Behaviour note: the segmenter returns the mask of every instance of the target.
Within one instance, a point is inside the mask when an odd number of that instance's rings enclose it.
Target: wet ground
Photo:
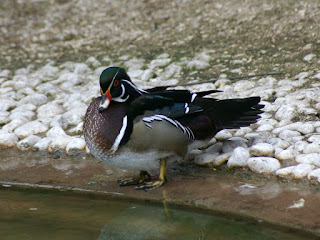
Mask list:
[[[110,168],[104,164],[84,155],[73,157],[40,153],[37,155],[31,152],[15,152],[11,150],[1,150],[0,173],[1,189],[15,189],[19,188],[28,189],[43,189],[62,192],[66,195],[80,194],[98,198],[104,198],[142,200],[149,200],[169,204],[177,204],[192,208],[196,207],[204,210],[230,216],[244,217],[258,222],[269,223],[274,223],[278,226],[288,226],[320,236],[320,215],[316,207],[319,203],[320,193],[316,186],[311,186],[306,183],[284,182],[274,178],[257,176],[250,172],[234,172],[227,170],[218,170],[214,171],[193,166],[171,166],[167,175],[168,183],[162,188],[147,192],[134,190],[134,187],[118,187],[116,180],[134,175],[134,173],[116,169]]]

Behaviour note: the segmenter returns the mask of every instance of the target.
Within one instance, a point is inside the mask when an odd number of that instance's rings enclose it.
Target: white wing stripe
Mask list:
[[[120,143],[125,133],[125,131],[127,127],[127,117],[126,115],[123,119],[122,127],[121,128],[117,137],[116,138],[114,143],[110,150],[112,152],[110,153],[115,153],[118,149]]]

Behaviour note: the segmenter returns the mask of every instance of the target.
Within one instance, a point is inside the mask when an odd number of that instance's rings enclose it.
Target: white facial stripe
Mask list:
[[[191,101],[192,103],[195,99],[197,95],[196,93],[193,93],[191,97]]]
[[[109,87],[112,87],[113,84],[115,79],[118,74],[120,69],[118,69],[118,70],[114,76]]]
[[[185,114],[187,114],[190,110],[188,103],[185,103],[185,107],[184,105],[185,109]]]
[[[127,97],[123,99],[124,98],[116,97],[118,98],[114,98],[111,100],[118,102],[123,102],[127,101],[130,96],[128,95]]]
[[[120,143],[123,138],[123,137],[125,133],[125,131],[127,127],[127,116],[124,116],[122,126],[117,137],[116,138],[114,143],[111,149],[110,150],[111,153],[115,153],[118,149]]]
[[[139,88],[131,82],[127,80],[123,79],[121,80],[127,83],[136,90],[140,93],[148,93],[144,90]]]
[[[102,107],[103,109],[107,109],[110,103],[110,101],[107,97],[105,101],[102,105],[101,102],[99,107]]]

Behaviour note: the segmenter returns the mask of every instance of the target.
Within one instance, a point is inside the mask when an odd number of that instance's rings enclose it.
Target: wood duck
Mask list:
[[[100,77],[100,84],[101,96],[94,99],[88,107],[84,121],[84,137],[90,152],[97,158],[110,165],[124,169],[133,169],[140,170],[140,174],[132,178],[118,181],[119,186],[137,185],[136,190],[150,190],[162,186],[166,181],[165,174],[166,162],[178,157],[182,158],[186,156],[188,145],[195,140],[207,140],[211,138],[220,130],[238,128],[249,125],[256,122],[262,112],[263,105],[259,104],[261,97],[255,97],[220,100],[205,97],[206,95],[219,91],[213,90],[201,92],[191,92],[187,90],[169,90],[165,87],[160,87],[144,90],[136,86],[123,68],[115,67],[109,67],[103,71]],[[151,182],[149,171],[160,168],[159,180]]]

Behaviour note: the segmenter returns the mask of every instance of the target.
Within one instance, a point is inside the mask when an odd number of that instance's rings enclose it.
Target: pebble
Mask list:
[[[311,153],[307,154],[301,154],[297,156],[296,157],[295,159],[297,163],[299,163],[312,164],[317,166],[320,167],[320,154],[318,153]]]
[[[220,141],[224,141],[227,140],[232,137],[232,135],[229,131],[225,130],[222,130],[218,132],[215,136],[216,140]]]
[[[32,148],[33,151],[47,151],[48,149],[48,147],[52,141],[52,138],[48,137],[44,137],[46,138],[43,138],[36,143]]]
[[[247,160],[249,159],[250,155],[248,149],[242,147],[239,147],[235,148],[230,157],[228,160],[227,164],[228,168],[240,167],[244,167],[247,166]]]
[[[4,130],[8,132],[12,132],[18,127],[28,122],[29,120],[25,118],[17,118],[19,119],[15,119],[11,121],[2,127],[2,130]]]
[[[10,121],[9,117],[10,113],[6,111],[0,111],[0,125],[3,125],[9,122],[10,122]]]
[[[81,122],[84,117],[86,110],[86,108],[77,108],[70,110],[66,112],[62,115],[64,119],[68,124],[73,126],[77,125]]]
[[[46,103],[47,101],[47,97],[43,94],[35,93],[31,95],[29,95],[27,96],[22,99],[18,102],[18,105],[26,104],[30,103],[36,106],[39,106]]]
[[[284,120],[289,120],[293,119],[296,115],[296,111],[294,107],[287,105],[283,105],[285,106],[281,106],[277,111],[275,115],[275,119],[279,121]]]
[[[303,57],[303,60],[309,62],[317,55],[310,53],[312,54],[309,54]]]
[[[270,174],[278,170],[281,166],[278,160],[274,158],[268,157],[250,157],[248,160],[248,167],[254,172],[262,174]]]
[[[38,120],[36,120],[27,123],[15,129],[14,132],[20,139],[22,139],[30,135],[34,135],[45,132],[48,130],[48,126]]]
[[[219,155],[219,153],[217,152],[215,153],[204,153],[199,155],[195,157],[194,162],[197,165],[201,166],[205,166],[210,164],[214,161],[215,157]]]
[[[84,150],[86,146],[85,140],[83,138],[75,137],[68,142],[68,143],[66,147],[66,151],[68,155],[72,155],[78,152],[79,151]]]
[[[294,160],[295,157],[293,151],[288,149],[287,150],[283,150],[278,153],[275,154],[276,159],[281,160],[279,161]]]
[[[251,156],[260,156],[273,157],[275,152],[275,149],[273,145],[266,143],[259,143],[257,144],[252,146],[249,151]]]
[[[292,177],[295,179],[300,179],[307,176],[309,172],[313,170],[315,167],[314,165],[308,164],[299,164],[293,169],[292,173]]]
[[[65,130],[66,128],[67,130],[68,124],[68,123],[66,119],[67,118],[64,118],[61,114],[56,116],[55,116],[50,123],[50,127],[60,127]]]
[[[187,68],[192,69],[200,70],[205,69],[211,66],[210,65],[208,62],[200,60],[194,59],[196,60],[192,60],[187,63]]]
[[[85,74],[89,72],[90,72],[90,68],[84,63],[77,63],[75,66],[74,73],[81,75]]]
[[[66,134],[64,130],[59,126],[54,126],[56,127],[52,127],[48,132],[47,130],[46,136],[52,138],[54,138],[58,136],[66,136]]]
[[[11,109],[17,105],[15,104],[17,104],[15,100],[7,99],[0,99],[0,111],[7,111]]]
[[[227,153],[223,153],[219,155],[214,158],[213,165],[214,167],[218,167],[224,164],[230,157],[232,153],[230,152],[225,152]]]
[[[223,143],[222,142],[218,142],[209,147],[204,151],[207,153],[211,153],[213,154],[221,152]]]
[[[59,105],[55,102],[51,102],[44,104],[37,109],[37,117],[40,118],[52,118],[59,114],[63,113],[64,111],[63,107]]]
[[[309,172],[307,178],[312,181],[313,180],[318,181],[316,182],[320,182],[320,168],[318,168]]]
[[[148,64],[149,69],[152,69],[165,66],[169,64],[171,61],[171,59],[169,58],[165,58],[161,59],[155,59],[151,61],[149,65]]]
[[[31,135],[27,137],[17,143],[17,147],[19,150],[26,151],[31,149],[41,138],[39,136]]]
[[[301,136],[301,133],[297,131],[288,130],[284,130],[279,133],[279,138],[282,138],[280,139],[286,140],[293,137],[300,136]]]
[[[72,137],[65,135],[66,136],[59,135],[61,136],[57,136],[54,138],[52,140],[48,147],[48,152],[52,153],[58,151],[65,150],[69,142],[71,141]]]
[[[312,144],[308,144],[304,147],[303,152],[303,153],[307,154],[310,153],[320,153],[320,145],[317,143],[310,143]]]
[[[315,143],[316,143],[320,144],[320,135],[312,135],[312,136],[308,138],[308,142]]]
[[[246,80],[242,80],[244,81],[240,81],[235,84],[234,85],[234,91],[237,92],[242,92],[249,89],[254,88],[255,84],[254,82]]]
[[[229,152],[233,151],[236,147],[242,147],[247,148],[247,144],[245,144],[249,141],[245,139],[240,137],[232,137],[227,140],[224,141],[222,147],[222,152],[226,153]]]
[[[288,148],[290,145],[290,143],[286,141],[279,138],[268,138],[266,142],[274,146],[275,147],[281,148],[284,149]]]
[[[242,128],[238,129],[234,135],[236,137],[242,137],[246,134],[252,132],[252,129],[249,127],[240,127]]]
[[[260,126],[255,130],[258,132],[271,132],[274,128],[274,126],[270,124],[265,124]]]
[[[288,166],[290,167],[285,167],[277,170],[276,173],[277,176],[285,178],[284,177],[292,176],[291,175],[293,171],[297,166]]]
[[[15,111],[10,114],[9,119],[12,120],[22,118],[28,119],[30,122],[32,118],[36,115],[33,111],[27,110],[22,110],[20,111]]]
[[[0,133],[0,149],[10,148],[16,146],[16,144],[18,141],[19,140],[17,135],[13,133]]]

